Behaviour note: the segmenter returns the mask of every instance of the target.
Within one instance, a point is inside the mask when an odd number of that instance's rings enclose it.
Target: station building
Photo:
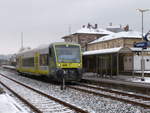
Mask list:
[[[98,28],[98,25],[97,24],[93,25],[92,26],[89,22],[87,26],[85,25],[82,26],[82,28],[73,33],[63,37],[61,38],[65,40],[65,42],[71,42],[80,44],[83,51],[87,51],[87,49],[88,43],[89,43],[103,36],[105,36],[110,34],[113,32],[104,29]]]
[[[130,31],[132,30],[128,31],[124,31],[110,34],[111,35],[104,36],[94,41],[89,43],[88,46],[87,51],[86,51],[83,53],[84,57],[84,68],[86,72],[93,72],[98,73],[102,75],[106,74],[107,75],[111,75],[128,74],[141,73],[141,53],[142,49],[140,48],[135,48],[134,45],[135,43],[143,41],[141,35],[141,33],[134,31]],[[148,49],[144,49],[144,53],[145,69],[145,73],[149,73],[150,71],[150,48],[146,48]]]
[[[135,43],[143,41],[140,32],[129,30],[129,26],[121,27],[121,26],[116,28],[111,25],[105,30],[106,29],[99,29],[96,24],[95,27],[88,25],[87,27],[83,26],[81,29],[74,33],[70,35],[63,37],[63,39],[67,42],[72,42],[81,44],[81,46],[84,52],[83,53],[83,64],[84,72],[92,72],[97,73],[100,75],[113,75],[126,74],[130,74],[141,73],[141,53],[142,49],[140,48],[135,48],[134,45]],[[146,48],[148,49],[144,49],[144,53],[145,69],[145,73],[150,73],[150,48]]]

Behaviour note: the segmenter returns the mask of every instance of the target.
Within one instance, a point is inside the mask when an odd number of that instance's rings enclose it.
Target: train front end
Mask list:
[[[61,81],[62,79],[63,78],[64,78],[66,82],[75,81],[80,81],[82,77],[82,58],[81,49],[79,44],[71,44],[65,43],[67,44],[55,45],[56,64],[56,68],[57,67],[56,73],[57,79]]]

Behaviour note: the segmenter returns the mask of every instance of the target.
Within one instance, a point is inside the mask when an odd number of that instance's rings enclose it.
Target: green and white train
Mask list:
[[[58,81],[62,81],[63,77],[65,78],[65,81],[80,81],[82,77],[82,58],[81,49],[79,44],[68,43],[64,42],[60,43],[56,42],[58,43],[54,43],[41,47],[30,50],[24,51],[17,54],[17,64],[16,68],[19,73],[24,74],[29,74],[33,76],[38,75],[46,76],[50,78],[51,79]]]

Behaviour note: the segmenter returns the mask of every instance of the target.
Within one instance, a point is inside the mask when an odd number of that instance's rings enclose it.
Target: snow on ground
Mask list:
[[[2,65],[3,68],[16,69],[16,67],[15,66],[7,65]]]
[[[133,71],[136,73],[142,73],[142,71]],[[150,71],[144,71],[144,73],[150,73]]]
[[[5,93],[1,94],[0,95],[0,113],[26,113],[28,112],[24,110],[20,105],[16,103],[14,99],[7,94]]]
[[[131,76],[123,75],[119,75],[117,78],[124,81],[136,82],[143,83],[150,83],[150,77],[144,77],[145,81],[141,81],[141,78],[143,77],[137,76]]]
[[[141,81],[141,77],[139,77],[135,79],[130,80],[133,82],[137,82],[146,83],[150,83],[150,77],[144,77],[145,81]]]
[[[83,92],[82,92],[67,88],[67,89],[62,91],[59,86],[56,86],[45,82],[39,81],[25,77],[16,75],[16,74],[4,71],[1,71],[1,73],[5,74],[12,77],[29,85],[38,89],[39,90],[43,91],[43,92],[55,97],[72,104],[73,105],[80,107],[87,110],[91,113],[149,113],[150,110],[149,109],[145,109],[138,106],[134,106],[130,104],[128,104],[118,101],[112,100],[108,98],[101,97],[92,95],[93,94],[87,94]]]

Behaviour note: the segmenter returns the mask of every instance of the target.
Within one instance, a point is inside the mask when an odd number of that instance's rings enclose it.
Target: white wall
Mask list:
[[[141,70],[141,56],[135,55],[134,58],[134,70]],[[145,64],[145,70],[149,70],[150,72],[150,56],[144,56]]]

